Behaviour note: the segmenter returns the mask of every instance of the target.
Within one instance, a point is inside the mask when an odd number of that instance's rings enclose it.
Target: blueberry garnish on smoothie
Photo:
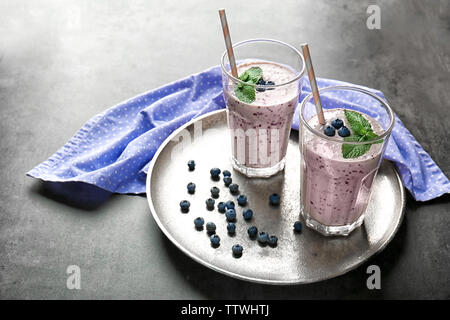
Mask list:
[[[267,85],[275,85],[275,82],[271,81],[267,81],[266,84]],[[267,90],[273,90],[276,88],[267,88]]]
[[[324,130],[324,134],[331,137],[331,136],[335,136],[335,128],[332,126],[326,126]]]
[[[275,85],[275,82],[271,81],[266,81],[261,78],[260,80],[255,84],[264,86],[267,85]],[[256,88],[256,91],[260,92],[264,92],[266,90],[272,90],[275,88]]]
[[[343,121],[341,119],[337,118],[331,122],[331,125],[336,129],[340,129],[343,125]]]
[[[259,85],[266,85],[266,81],[261,78],[261,80],[260,78],[256,84]],[[263,92],[267,89],[261,88],[256,88],[256,91],[261,92]]]
[[[351,132],[350,131],[346,126],[342,126],[338,131],[338,135],[342,137],[346,137],[350,136]]]

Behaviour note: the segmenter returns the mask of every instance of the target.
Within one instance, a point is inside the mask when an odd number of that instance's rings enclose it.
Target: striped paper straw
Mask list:
[[[314,100],[319,122],[322,126],[326,124],[322,107],[318,88],[312,63],[308,45],[309,44],[305,43],[301,45],[301,46],[308,73],[308,75],[310,82]]]
[[[238,74],[232,46],[232,44],[229,30],[226,16],[225,9],[219,9],[219,14],[223,32],[226,47],[229,60],[231,68],[232,75],[237,78],[238,78]]]

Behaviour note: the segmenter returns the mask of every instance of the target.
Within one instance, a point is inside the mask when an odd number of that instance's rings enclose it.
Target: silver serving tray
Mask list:
[[[212,269],[227,275],[244,280],[277,285],[309,283],[324,280],[341,275],[357,267],[378,251],[382,250],[394,236],[401,223],[405,203],[403,186],[392,163],[383,161],[375,182],[364,224],[347,237],[326,237],[304,226],[302,234],[293,233],[293,222],[300,219],[299,188],[299,161],[298,132],[292,132],[288,149],[286,167],[284,171],[268,179],[250,179],[233,170],[230,163],[230,143],[225,109],[205,115],[188,123],[176,131],[160,146],[153,159],[148,171],[146,190],[151,213],[162,231],[179,249],[196,261]],[[233,182],[239,183],[240,191],[248,196],[248,207],[254,209],[253,221],[247,222],[242,218],[242,208],[237,205],[236,196],[232,196],[221,180],[217,182],[211,180],[209,170],[213,167],[231,170]],[[225,216],[217,211],[217,205],[213,212],[206,209],[205,200],[210,197],[210,189],[213,185],[220,188],[220,197],[215,202],[235,200],[237,211],[236,236],[230,237],[227,233]],[[219,248],[213,248],[205,230],[197,232],[192,221],[198,216],[215,223],[221,242]],[[260,230],[277,235],[279,239],[277,247],[262,246],[247,236],[247,228],[253,224]],[[269,195],[275,192],[283,196],[279,208],[270,207],[268,203]],[[244,254],[239,258],[234,258],[231,249],[236,242],[244,246]],[[192,203],[188,214],[182,214],[178,203],[184,199]],[[195,194],[187,194],[186,184],[193,181],[197,186]],[[196,170],[188,171],[187,162],[190,158],[196,161]]]

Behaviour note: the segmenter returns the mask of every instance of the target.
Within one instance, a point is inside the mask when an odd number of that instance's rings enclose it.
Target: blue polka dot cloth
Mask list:
[[[207,70],[142,94],[108,109],[92,118],[62,147],[51,157],[28,172],[29,176],[51,182],[82,182],[94,185],[111,192],[125,194],[136,194],[145,193],[146,174],[150,161],[160,145],[175,130],[192,119],[209,112],[225,108],[222,90],[221,70],[218,65]],[[429,200],[450,192],[450,184],[448,179],[397,117],[396,122],[384,156],[388,160],[395,162],[403,182],[416,200],[423,201]],[[363,101],[353,101],[352,95],[343,95],[339,97],[340,103],[349,104],[355,109],[364,108]],[[318,88],[339,85],[352,85],[344,82],[318,78]],[[303,83],[300,101],[312,91],[306,78]],[[294,118],[293,128],[298,130],[298,109]],[[382,97],[382,93],[376,90],[365,88]]]

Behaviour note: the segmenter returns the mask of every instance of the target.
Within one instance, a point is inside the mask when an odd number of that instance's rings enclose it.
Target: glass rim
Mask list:
[[[282,41],[273,39],[265,38],[256,38],[252,39],[248,39],[232,45],[233,49],[239,46],[249,43],[256,42],[260,42],[273,43],[280,44],[287,47],[296,53],[300,58],[302,62],[302,68],[299,73],[296,77],[286,82],[280,84],[270,85],[263,85],[251,84],[243,81],[238,78],[234,77],[228,70],[226,70],[224,61],[227,56],[227,52],[226,49],[222,55],[221,62],[221,68],[224,73],[235,82],[243,84],[252,86],[252,87],[264,89],[281,87],[293,83],[297,81],[304,75],[305,71],[305,61],[302,53],[298,49],[291,45]]]
[[[361,145],[374,143],[380,140],[384,139],[390,135],[394,126],[395,122],[395,116],[393,111],[388,102],[377,95],[365,89],[359,87],[353,86],[345,86],[339,85],[337,86],[331,86],[319,89],[319,93],[335,90],[347,90],[359,92],[368,95],[373,98],[379,102],[384,106],[388,113],[390,118],[390,122],[388,128],[380,135],[370,140],[360,142],[356,141],[346,141],[336,138],[327,136],[323,133],[311,127],[303,116],[303,111],[306,104],[313,97],[313,93],[308,94],[301,103],[299,112],[301,121],[309,131],[319,137],[330,141],[337,142],[342,144]]]

